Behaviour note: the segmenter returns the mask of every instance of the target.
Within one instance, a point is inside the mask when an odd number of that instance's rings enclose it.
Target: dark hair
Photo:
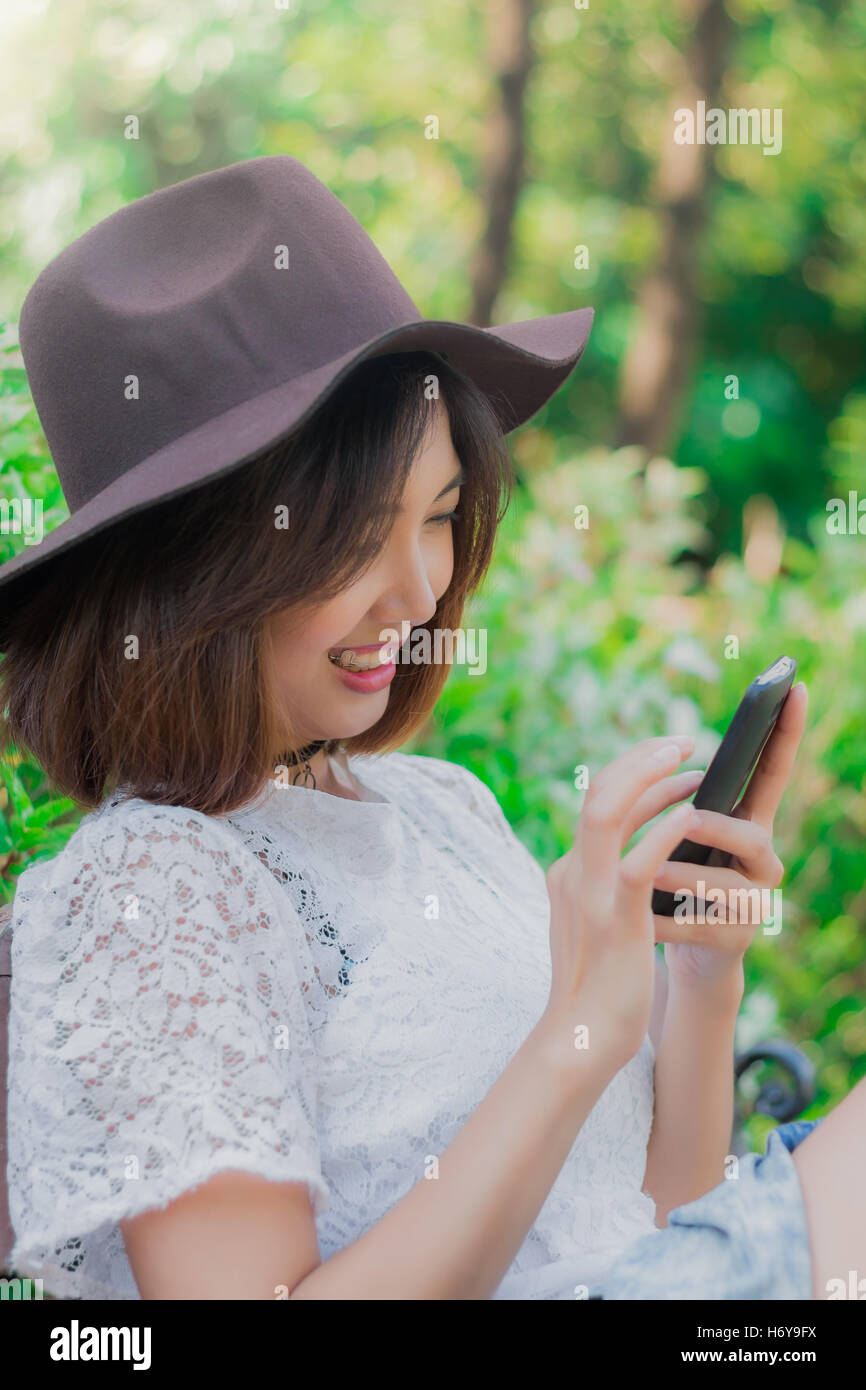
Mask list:
[[[57,791],[90,808],[123,785],[131,796],[222,815],[247,803],[274,774],[275,750],[300,746],[276,697],[266,619],[277,611],[295,607],[299,614],[342,591],[373,561],[392,524],[386,508],[397,505],[436,408],[424,383],[436,375],[455,450],[467,475],[453,532],[454,574],[427,628],[459,629],[466,598],[480,585],[492,557],[495,537],[515,480],[500,424],[490,402],[468,378],[430,351],[382,355],[364,361],[292,435],[231,473],[113,525],[52,562],[13,616],[0,673],[3,701],[0,736],[33,754]],[[448,676],[447,663],[398,663],[386,711],[372,728],[345,740],[331,740],[353,755],[394,750],[426,721]],[[275,509],[288,508],[288,530],[275,526]],[[125,659],[132,634],[138,639],[137,660]]]

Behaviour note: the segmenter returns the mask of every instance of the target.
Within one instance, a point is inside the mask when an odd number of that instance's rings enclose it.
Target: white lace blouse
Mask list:
[[[253,807],[219,818],[116,794],[84,818],[60,854],[23,871],[15,899],[10,1021],[8,1185],[15,1241],[10,1264],[61,1298],[138,1299],[117,1220],[166,1203],[221,1170],[235,1168],[308,1184],[323,1260],[356,1239],[427,1175],[542,1015],[549,993],[549,907],[543,870],[517,838],[485,783],[458,765],[424,756],[395,753],[348,760],[371,799],[362,801],[269,782]],[[653,1049],[648,1035],[638,1053],[616,1074],[590,1113],[545,1203],[494,1297],[574,1299],[577,1285],[594,1286],[616,1254],[654,1227],[654,1201],[641,1191],[653,1108]]]

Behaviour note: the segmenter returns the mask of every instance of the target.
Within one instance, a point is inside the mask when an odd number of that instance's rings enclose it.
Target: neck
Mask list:
[[[326,748],[322,748],[306,760],[316,781],[316,790],[350,799],[364,800],[357,782],[348,768],[345,751],[338,749],[329,754]],[[304,763],[290,764],[290,774],[300,773],[299,781],[303,781]],[[314,740],[306,740],[302,747]]]
[[[331,775],[331,765],[334,755],[328,753],[326,748],[322,748],[308,759],[307,762],[316,780],[317,788],[326,790],[326,785]],[[292,772],[299,770],[304,771],[303,764],[292,767]]]

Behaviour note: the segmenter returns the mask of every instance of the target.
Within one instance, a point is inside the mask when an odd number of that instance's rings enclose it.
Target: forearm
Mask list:
[[[505,1275],[553,1185],[585,1119],[623,1061],[598,1044],[594,1049],[576,1050],[568,1029],[542,1019],[438,1160],[438,1177],[421,1180],[381,1219],[354,1242],[326,1260],[296,1286],[290,1297],[304,1299],[347,1299],[456,1300],[489,1298]]]
[[[654,1120],[648,1148],[644,1187],[657,1203],[656,1225],[665,1226],[670,1209],[695,1199],[719,1184],[725,1178],[724,1161],[730,1149],[733,1114],[733,1069],[735,1024],[743,994],[740,979],[714,993],[699,993],[671,984],[656,1061]]]

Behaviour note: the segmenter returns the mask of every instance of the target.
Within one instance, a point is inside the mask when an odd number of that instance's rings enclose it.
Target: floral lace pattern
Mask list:
[[[117,1221],[168,1202],[218,1172],[232,1167],[308,1185],[323,1260],[357,1238],[423,1178],[491,1087],[543,1013],[549,990],[549,908],[543,871],[512,831],[491,791],[468,770],[435,758],[395,753],[349,760],[372,799],[358,802],[302,787],[267,786],[255,803],[219,818],[115,795],[84,819],[58,856],[32,864],[20,877],[14,908],[13,970],[9,1030],[9,1191],[16,1272],[44,1279],[46,1289],[63,1298],[139,1298]],[[641,1191],[652,1115],[654,1058],[648,1036],[639,1052],[612,1080],[591,1112],[496,1297],[562,1297],[585,1273],[594,1280],[629,1242],[655,1229],[653,1201]]]

